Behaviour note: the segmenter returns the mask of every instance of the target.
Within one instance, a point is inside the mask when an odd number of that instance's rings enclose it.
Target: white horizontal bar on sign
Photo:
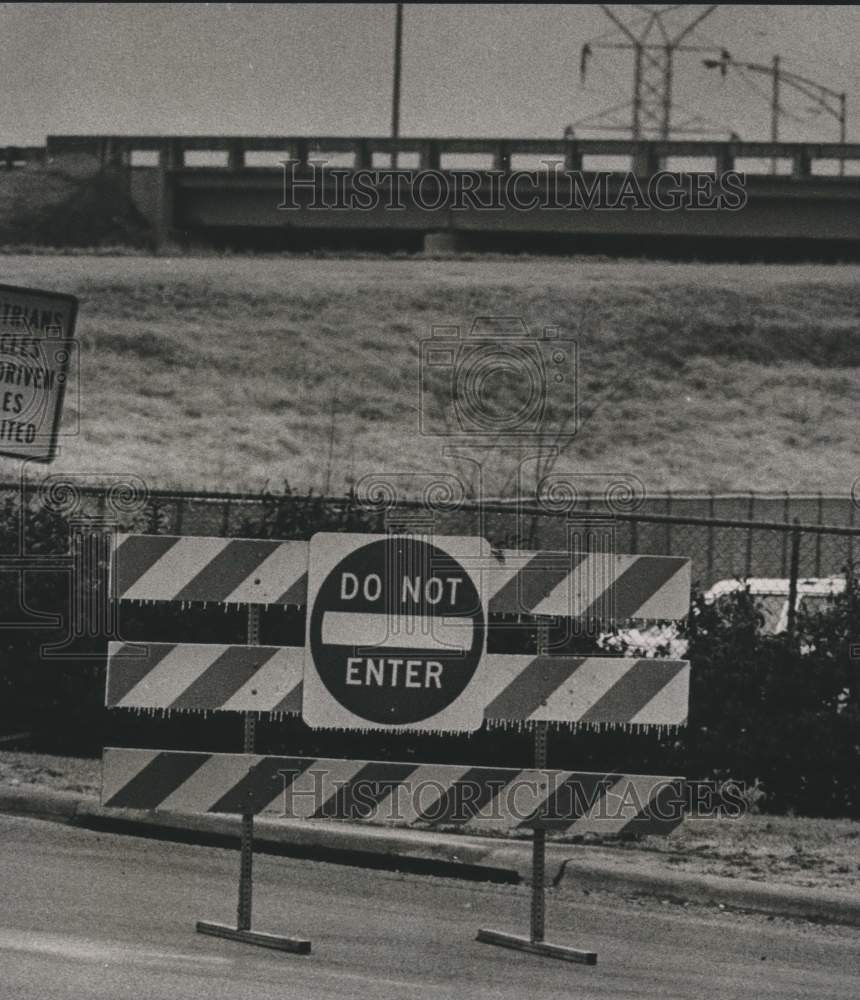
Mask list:
[[[324,614],[322,626],[322,643],[353,647],[398,648],[406,646],[430,650],[455,650],[461,652],[472,646],[472,620],[467,618],[414,616],[395,613],[361,613],[328,611]]]

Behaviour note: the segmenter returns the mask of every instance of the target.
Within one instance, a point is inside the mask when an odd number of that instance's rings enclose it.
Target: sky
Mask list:
[[[0,24],[4,40],[0,144],[42,144],[47,133],[122,133],[306,135],[387,135],[390,129],[394,4],[170,4],[0,3]],[[583,86],[579,70],[581,45],[613,27],[597,5],[483,4],[405,4],[401,132],[404,136],[561,137],[564,125],[631,98],[632,53],[595,48]],[[778,53],[785,68],[847,95],[849,140],[860,140],[860,5],[721,5],[698,28],[697,43],[728,48],[735,60],[766,64]],[[711,127],[751,140],[769,137],[769,77],[731,72],[725,78],[702,67],[702,52],[677,55],[675,123],[693,113],[705,117]],[[827,115],[810,116],[811,101],[784,88],[784,110],[794,117],[783,118],[781,139],[836,141],[838,124]],[[629,22],[643,8],[618,4],[612,8]],[[684,18],[703,5],[688,5],[673,16]]]

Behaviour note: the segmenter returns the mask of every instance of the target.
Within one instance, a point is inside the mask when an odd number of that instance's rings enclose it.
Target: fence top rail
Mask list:
[[[816,492],[773,492],[749,490],[745,491],[707,492],[693,490],[675,491],[668,489],[661,492],[655,492],[646,497],[646,502],[686,501],[715,502],[730,500],[750,500],[768,502],[803,501],[842,502],[851,499],[851,493],[839,494]],[[278,499],[300,501],[312,500],[330,503],[342,503],[350,501],[350,495],[283,494],[272,491],[256,491],[176,489],[168,487],[149,489],[147,494],[154,498],[168,500],[230,500],[239,502],[256,503]],[[95,483],[74,485],[77,492],[88,495],[97,495],[110,491],[111,485]],[[605,492],[598,490],[589,491],[583,490],[579,494],[586,503],[604,500]],[[522,499],[499,497],[491,497],[485,502],[516,507],[523,503]],[[0,492],[20,490],[20,481],[0,482]],[[41,484],[37,482],[26,481],[27,490],[39,489]],[[860,497],[856,506],[860,507]]]
[[[793,532],[860,537],[860,526],[834,525],[802,522],[728,518],[640,511],[622,511],[585,508],[577,512],[549,508],[532,502],[496,499],[485,501],[463,500],[447,506],[440,504],[429,509],[440,515],[463,513],[514,514],[576,520],[577,515],[585,519],[602,517],[626,522],[655,523],[755,530],[771,530],[786,533]],[[399,499],[388,505],[363,504],[356,496],[265,494],[164,490],[150,490],[147,498],[155,504],[177,502],[259,504],[275,502],[313,503],[334,506],[350,506],[370,514],[382,514],[392,510],[413,510],[428,509],[427,503],[422,500]],[[79,494],[95,497],[106,496],[111,487],[75,486]],[[749,498],[749,494],[687,495],[705,501],[731,497]],[[808,499],[852,501],[849,496],[831,497],[813,494],[802,497]],[[0,483],[0,491],[19,491],[21,483]],[[27,483],[25,488],[30,496],[39,495],[39,484]],[[584,499],[603,499],[602,493]],[[672,499],[679,499],[680,495],[672,493]],[[775,498],[785,499],[777,494]]]

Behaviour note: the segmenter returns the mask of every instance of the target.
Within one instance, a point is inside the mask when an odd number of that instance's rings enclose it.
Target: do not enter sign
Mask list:
[[[481,539],[367,535],[317,534],[311,540],[308,589],[308,627],[303,702],[303,718],[312,727],[477,730],[483,719],[481,698],[469,698],[469,688],[484,653],[486,617],[480,590],[480,575],[470,573],[460,560],[479,553]]]

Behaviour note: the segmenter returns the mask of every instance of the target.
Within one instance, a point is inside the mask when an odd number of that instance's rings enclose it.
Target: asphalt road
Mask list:
[[[0,816],[0,883],[4,905],[0,919],[0,999],[5,1000],[199,1000],[291,1000],[374,1000],[423,998],[541,1000],[552,997],[659,998],[856,999],[860,982],[860,934],[854,931],[657,904],[642,906],[606,895],[550,897],[547,939],[597,951],[600,963],[592,968],[516,953],[475,942],[477,927],[526,931],[529,905],[528,889],[375,871],[273,857],[255,858],[255,929],[311,938],[313,953],[304,958],[197,935],[194,920],[234,921],[239,857],[230,851],[91,832],[35,820]]]

